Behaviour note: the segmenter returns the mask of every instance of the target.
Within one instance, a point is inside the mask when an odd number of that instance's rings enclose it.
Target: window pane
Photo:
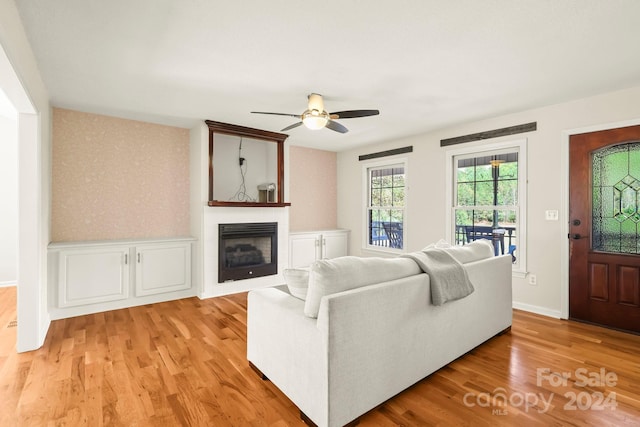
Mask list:
[[[454,238],[456,244],[463,244],[480,239],[486,239],[492,242],[496,254],[511,253],[515,263],[518,264],[516,252],[519,244],[518,223],[519,178],[518,151],[491,154],[481,153],[474,157],[454,158],[457,167],[455,178],[455,205],[453,209],[455,223]]]
[[[405,192],[405,169],[403,165],[394,165],[388,167],[369,169],[370,187],[370,200],[368,232],[368,245],[403,249],[403,222],[406,193]]]
[[[390,211],[389,212],[390,222],[402,223],[403,221],[403,211],[401,210],[392,210]]]
[[[380,190],[381,197],[380,195],[380,202],[378,206],[392,206],[393,193],[392,188],[384,188]]]
[[[372,189],[371,192],[371,203],[370,201],[371,206],[381,206],[381,190],[379,189]]]
[[[382,184],[381,183],[381,171],[379,170],[373,170],[371,173],[371,188],[380,188]]]
[[[370,218],[369,228],[368,243],[371,245],[382,246],[386,246],[386,235],[383,228],[382,222],[380,219],[380,210],[374,209],[370,211],[369,219]]]
[[[457,206],[475,206],[475,185],[472,181],[471,183],[458,183],[457,190]]]
[[[405,193],[404,188],[394,188],[393,191],[393,195],[392,206],[397,207],[404,207],[404,205]]]
[[[476,173],[475,177],[476,181],[489,181],[493,179],[492,174],[492,168],[490,164],[485,164],[487,165],[481,165],[476,167]]]
[[[517,194],[518,184],[517,179],[510,179],[508,180],[501,180],[497,182],[498,190],[498,205],[505,206],[513,206],[517,205]]]
[[[377,209],[371,209],[370,212],[372,221],[376,222],[380,222],[380,211]]]
[[[467,182],[471,182],[475,180],[475,171],[474,167],[459,167],[457,170],[457,181],[458,183]],[[457,162],[460,164],[462,161]]]
[[[498,175],[500,179],[518,179],[518,165],[516,161],[501,163],[498,168],[499,170]],[[511,153],[515,155],[517,160],[517,153]]]
[[[512,210],[469,210],[455,209],[456,225],[454,237],[455,244],[460,245],[481,239],[485,239],[491,241],[494,246],[494,250],[496,254],[505,254],[510,253],[517,260],[516,252],[518,245],[518,239],[519,235],[517,222],[516,211]]]
[[[640,254],[640,241],[638,237],[640,230],[640,162],[638,162],[640,154],[640,143],[635,142],[603,148],[594,152],[592,159],[592,244],[594,250],[630,254]]]
[[[405,185],[405,179],[403,167],[401,171],[401,172],[397,169],[396,168],[396,172],[398,172],[402,174],[394,174],[393,179],[393,186],[397,188],[398,187],[404,187]]]
[[[475,205],[493,205],[494,203],[493,182],[476,182],[476,196]]]

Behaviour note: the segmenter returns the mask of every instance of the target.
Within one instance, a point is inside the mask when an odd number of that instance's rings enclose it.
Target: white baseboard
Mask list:
[[[0,282],[0,287],[7,287],[16,286],[17,284],[17,282],[15,281],[7,281],[3,282]]]
[[[514,301],[512,304],[513,308],[538,314],[549,317],[560,319],[562,318],[560,310],[552,310],[547,308],[518,302]]]

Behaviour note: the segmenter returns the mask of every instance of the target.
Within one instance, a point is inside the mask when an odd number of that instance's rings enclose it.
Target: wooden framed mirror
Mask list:
[[[284,142],[289,135],[208,120],[205,120],[209,130],[209,153],[208,206],[280,207],[291,205],[284,202]]]

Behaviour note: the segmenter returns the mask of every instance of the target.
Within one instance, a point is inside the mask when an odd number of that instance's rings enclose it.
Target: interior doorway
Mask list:
[[[18,352],[34,350],[42,345],[50,322],[47,311],[46,272],[46,240],[48,240],[47,205],[43,203],[42,179],[43,163],[43,134],[48,139],[48,129],[43,130],[40,121],[40,114],[23,83],[24,79],[18,75],[5,51],[4,46],[0,46],[0,86],[17,111],[18,161],[18,228],[17,307],[16,348]],[[36,93],[42,98],[47,94],[41,90]],[[48,112],[43,113],[48,121]],[[48,167],[48,163],[44,163],[44,168]]]
[[[15,286],[17,281],[18,222],[18,158],[17,111],[0,86],[0,199],[2,203],[0,207],[0,287]]]

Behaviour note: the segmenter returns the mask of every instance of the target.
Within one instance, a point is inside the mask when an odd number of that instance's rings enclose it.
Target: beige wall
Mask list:
[[[514,306],[559,317],[566,303],[568,245],[567,240],[568,206],[566,190],[568,164],[566,158],[567,134],[640,122],[640,87],[630,89],[466,124],[417,136],[338,153],[338,225],[351,230],[350,251],[352,255],[373,255],[368,251],[362,250],[363,239],[362,164],[358,160],[358,155],[412,145],[413,152],[403,156],[409,160],[409,187],[405,244],[408,251],[415,251],[446,236],[446,212],[445,208],[447,176],[445,170],[446,148],[440,147],[440,140],[524,123],[537,122],[537,131],[524,134],[483,141],[479,144],[527,138],[528,142],[527,259],[528,271],[537,275],[537,286],[528,285],[526,278],[513,277]],[[545,210],[559,210],[560,221],[545,221]]]
[[[291,203],[290,214],[290,231],[299,231],[333,229],[337,227],[337,175],[336,171],[337,157],[335,152],[300,147],[289,146],[289,199]]]
[[[51,233],[53,242],[68,241],[107,240],[113,239],[186,236],[190,234],[189,211],[189,130],[62,109],[54,107],[52,125],[52,210]]]

